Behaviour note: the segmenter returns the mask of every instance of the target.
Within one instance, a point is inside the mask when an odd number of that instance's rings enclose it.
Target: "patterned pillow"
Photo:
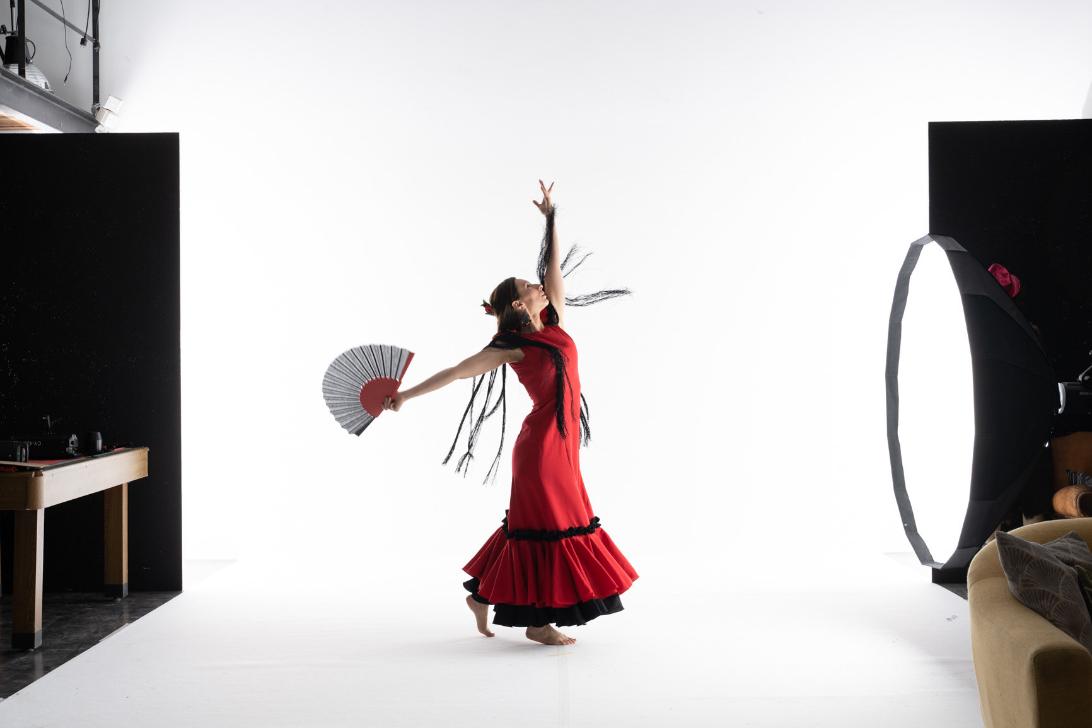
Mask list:
[[[1077,565],[1075,568],[1077,574],[1078,582],[1080,588],[1087,608],[1092,612],[1092,568],[1084,565]]]
[[[1073,530],[1056,539],[1041,544],[1063,563],[1071,567],[1082,566],[1092,570],[1092,552],[1083,538]]]
[[[1086,605],[1075,568],[1064,563],[1055,550],[1044,545],[1028,541],[1004,532],[998,532],[996,540],[1000,559],[1010,590],[1017,600],[1039,614],[1092,651],[1092,618]],[[1068,543],[1060,547],[1067,555],[1074,544]],[[1069,534],[1055,541],[1069,540]]]

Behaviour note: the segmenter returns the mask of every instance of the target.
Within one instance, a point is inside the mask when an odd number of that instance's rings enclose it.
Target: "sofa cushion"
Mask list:
[[[1089,549],[1081,537],[1071,533],[1048,544],[1033,543],[1004,532],[997,532],[998,552],[1009,588],[1017,600],[1037,613],[1092,651],[1092,620],[1079,583],[1076,568],[1066,563],[1067,559],[1078,563],[1082,556],[1069,536],[1077,536],[1086,553]]]

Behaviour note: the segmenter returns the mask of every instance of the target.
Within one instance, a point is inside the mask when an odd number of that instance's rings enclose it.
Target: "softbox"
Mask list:
[[[887,430],[894,490],[905,532],[920,562],[933,568],[934,582],[963,581],[969,562],[1020,497],[1045,449],[1059,402],[1057,380],[1045,352],[1029,322],[985,267],[949,236],[928,235],[911,244],[897,279],[890,316],[886,368]],[[969,488],[955,482],[944,492],[945,508],[965,512],[954,552],[935,559],[919,531],[907,489],[899,430],[899,371],[903,326],[911,279],[923,249],[933,242],[943,250],[957,285],[968,339],[973,382],[973,413],[974,431]],[[927,289],[914,296],[930,295]]]

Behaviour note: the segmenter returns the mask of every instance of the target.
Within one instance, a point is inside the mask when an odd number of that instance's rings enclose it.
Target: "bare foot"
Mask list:
[[[575,643],[575,639],[557,631],[552,625],[548,624],[542,627],[527,627],[526,636],[530,639],[537,642],[548,645],[565,645]]]
[[[468,605],[475,615],[478,631],[488,637],[493,637],[494,633],[490,631],[487,624],[488,616],[488,605],[480,603],[473,599],[473,595],[468,595],[466,599]]]

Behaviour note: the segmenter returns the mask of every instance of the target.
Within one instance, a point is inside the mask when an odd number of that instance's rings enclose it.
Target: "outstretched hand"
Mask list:
[[[540,189],[542,190],[543,200],[541,203],[534,200],[532,201],[543,215],[547,215],[552,207],[552,202],[550,198],[550,192],[552,189],[554,183],[552,180],[550,187],[547,189],[541,179],[539,179]]]

